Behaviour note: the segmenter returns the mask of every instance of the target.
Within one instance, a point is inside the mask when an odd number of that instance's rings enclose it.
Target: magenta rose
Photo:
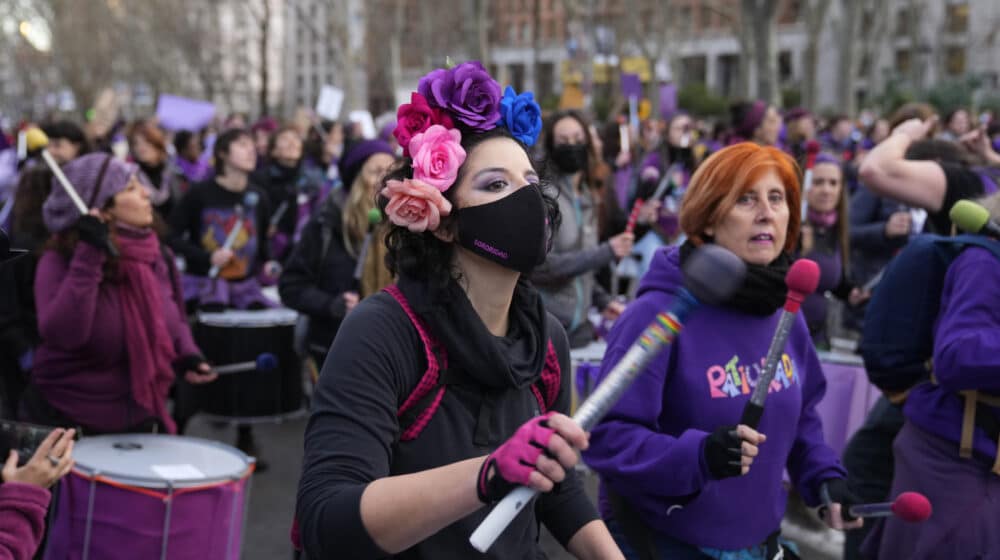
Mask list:
[[[410,142],[410,151],[413,162],[413,178],[431,185],[443,193],[455,182],[458,170],[466,158],[466,153],[461,144],[461,133],[455,129],[447,129],[440,125],[432,125],[425,132],[415,135]]]
[[[381,195],[389,199],[385,212],[390,221],[395,225],[408,228],[412,232],[434,231],[440,225],[440,218],[449,214],[452,208],[451,204],[441,193],[438,189],[421,181],[407,179],[402,181],[396,180],[387,180],[387,186],[381,191]]]
[[[431,107],[426,98],[414,91],[411,95],[411,102],[400,106],[397,111],[397,124],[393,134],[403,149],[404,156],[408,157],[410,153],[408,148],[413,136],[424,132],[431,126],[437,124],[449,129],[454,127],[453,121],[443,109]]]
[[[420,79],[417,91],[426,98],[431,106],[443,108],[449,110],[454,118],[476,131],[485,131],[493,129],[500,118],[500,107],[501,90],[499,85],[478,61],[468,61],[449,70],[437,69]]]

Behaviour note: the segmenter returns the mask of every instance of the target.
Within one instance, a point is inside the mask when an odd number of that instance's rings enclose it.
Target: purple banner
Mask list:
[[[175,131],[183,130],[198,131],[206,127],[215,116],[215,108],[214,103],[177,96],[164,94],[159,96],[156,113],[160,126],[166,130]]]
[[[677,103],[677,90],[676,85],[670,83],[660,86],[659,97],[660,95],[660,116],[665,120],[669,120],[676,112],[678,108]]]
[[[621,73],[621,86],[623,95],[627,98],[631,98],[638,99],[642,98],[643,89],[639,74]]]

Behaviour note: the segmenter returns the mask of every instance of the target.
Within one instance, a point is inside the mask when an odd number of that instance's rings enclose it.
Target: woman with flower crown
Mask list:
[[[570,396],[568,343],[560,322],[546,312],[538,293],[523,277],[544,260],[559,219],[558,208],[526,153],[541,129],[540,110],[531,93],[503,92],[478,62],[467,62],[450,69],[438,69],[423,77],[409,104],[400,106],[395,135],[407,156],[385,176],[378,203],[392,224],[386,238],[387,262],[399,283],[361,302],[343,323],[320,376],[305,440],[305,456],[297,507],[301,539],[309,558],[544,558],[538,541],[540,522],[578,558],[623,558],[575,475],[576,450],[588,447],[588,435],[566,415]],[[469,546],[468,537],[494,504],[516,485],[527,485],[542,492],[533,507],[526,508],[484,557]]]

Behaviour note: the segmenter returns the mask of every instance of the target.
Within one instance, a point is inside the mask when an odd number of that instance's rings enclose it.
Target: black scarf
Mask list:
[[[538,292],[524,280],[519,280],[514,292],[510,312],[510,329],[506,337],[495,337],[485,326],[462,289],[454,279],[444,289],[436,290],[421,281],[401,275],[398,285],[416,314],[422,318],[433,336],[446,347],[450,370],[458,369],[481,385],[494,389],[523,388],[536,381],[543,369],[548,345],[545,310]]]
[[[731,298],[726,302],[727,306],[752,315],[765,316],[771,315],[784,305],[787,293],[785,278],[792,262],[791,257],[783,250],[776,259],[767,265],[759,265],[746,263],[746,276],[743,284]],[[680,247],[680,259],[682,266],[690,255],[695,251],[696,247],[688,240]]]
[[[300,169],[299,165],[289,167],[281,164],[276,161],[272,161],[269,170],[271,179],[273,184],[282,188],[290,192],[293,191],[294,183],[298,177]]]
[[[159,190],[163,183],[163,178],[166,167],[165,162],[158,165],[149,165],[140,161],[138,164],[141,170],[150,181],[150,185],[157,190]]]

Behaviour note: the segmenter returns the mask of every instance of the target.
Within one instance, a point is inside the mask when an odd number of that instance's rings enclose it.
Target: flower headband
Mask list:
[[[462,133],[456,126],[456,122],[472,133],[482,133],[503,125],[518,140],[528,146],[534,145],[542,127],[541,110],[530,91],[517,95],[509,85],[501,95],[499,85],[478,61],[469,61],[454,67],[434,70],[420,79],[417,92],[412,92],[410,103],[402,104],[397,111],[397,125],[393,133],[403,150],[404,156],[412,158],[413,178],[400,181],[390,181],[380,194],[390,199],[385,211],[392,222],[416,232],[436,229],[442,216],[450,214],[451,204],[441,195],[455,183],[458,170],[467,157],[461,145]]]

